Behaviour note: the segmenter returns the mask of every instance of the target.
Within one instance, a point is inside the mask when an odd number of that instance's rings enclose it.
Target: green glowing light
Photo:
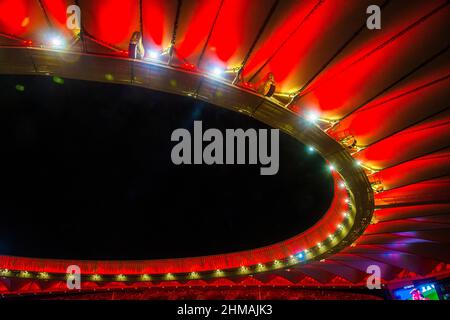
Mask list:
[[[64,79],[61,78],[57,76],[53,76],[53,78],[52,78],[55,83],[62,85],[64,84]]]

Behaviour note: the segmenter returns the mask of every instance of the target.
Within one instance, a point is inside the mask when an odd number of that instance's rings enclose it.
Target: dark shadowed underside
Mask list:
[[[217,128],[224,132],[225,128],[269,128],[254,119],[188,98],[132,87],[68,80],[59,84],[46,77],[3,77],[1,81],[0,136],[2,157],[0,208],[3,218],[0,228],[0,250],[2,254],[51,258],[100,259],[141,259],[182,257],[213,254],[256,248],[283,240],[302,232],[317,222],[329,206],[333,192],[332,181],[323,159],[289,136],[280,133],[280,162],[278,175],[273,176],[259,176],[260,165],[206,165],[176,166],[171,163],[170,152],[175,143],[170,141],[172,130],[182,127],[192,131],[193,120],[202,120],[204,128]]]

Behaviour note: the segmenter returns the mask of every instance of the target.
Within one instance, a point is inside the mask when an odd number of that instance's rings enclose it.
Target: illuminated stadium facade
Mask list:
[[[67,266],[78,265],[82,271],[82,292],[151,288],[155,290],[197,288],[201,296],[218,287],[245,291],[249,288],[267,287],[271,290],[290,290],[296,288],[366,288],[367,266],[380,266],[383,283],[391,287],[422,278],[447,278],[449,274],[449,191],[450,127],[448,107],[450,73],[449,40],[444,32],[450,17],[450,10],[447,1],[411,1],[406,7],[402,1],[265,1],[221,0],[214,1],[156,0],[103,1],[7,0],[0,2],[0,74],[21,75],[37,75],[131,85],[192,97],[255,118],[296,138],[325,159],[334,178],[334,196],[329,209],[314,226],[296,236],[266,247],[212,256],[142,261],[99,261],[59,260],[5,256],[0,256],[0,295],[66,293]],[[374,3],[383,8],[382,30],[366,29],[366,7]],[[73,33],[66,30],[66,8],[73,3],[81,8],[81,29]],[[136,32],[140,32],[145,53],[143,59],[133,59],[130,43]]]

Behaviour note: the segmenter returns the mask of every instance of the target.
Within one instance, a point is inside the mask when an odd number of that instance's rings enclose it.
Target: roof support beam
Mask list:
[[[277,7],[279,3],[279,0],[275,0],[270,9],[268,14],[264,20],[263,23],[260,28],[246,55],[243,60],[234,80],[233,79],[233,84],[235,84],[239,82],[243,69],[245,66],[248,60],[265,30]]]
[[[200,68],[200,65],[202,61],[204,55],[210,39],[213,32],[218,18],[220,14],[220,12],[223,6],[224,0],[221,0],[219,7],[217,11],[212,25],[210,29],[205,43],[203,47],[200,55],[197,62],[197,67]]]
[[[258,74],[264,69],[277,54],[284,46],[289,40],[300,28],[308,19],[324,2],[324,0],[319,0],[316,4],[311,10],[300,22],[295,28],[288,36],[276,49],[272,54],[264,63],[252,76],[249,80],[249,81],[253,81]]]
[[[182,0],[177,0],[177,6],[176,10],[174,23],[172,32],[171,43],[169,51],[169,55],[168,64],[170,65],[172,61],[175,48],[176,39],[178,27],[179,19],[182,6]]]

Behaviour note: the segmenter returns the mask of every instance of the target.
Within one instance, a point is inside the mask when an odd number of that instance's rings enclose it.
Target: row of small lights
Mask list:
[[[283,264],[283,262],[279,260],[274,260],[272,264],[272,269],[277,269],[297,264],[308,259],[307,255],[313,251],[314,247],[313,248],[304,250],[294,255],[289,256],[287,264]],[[329,234],[328,238],[324,241],[317,243],[315,247],[320,251],[324,247],[323,243],[327,240],[332,241],[336,238],[336,234],[344,229],[344,225],[341,223],[337,225],[337,231],[333,234]],[[270,270],[266,264],[258,263],[254,268],[256,273],[262,272]],[[251,267],[241,266],[238,270],[238,274],[247,274],[251,273]],[[191,272],[185,277],[191,280],[200,279],[201,275],[196,272]],[[32,274],[27,271],[20,271],[18,276],[22,278],[31,278]],[[37,278],[44,279],[49,279],[50,277],[48,273],[44,272],[37,273]],[[176,280],[178,276],[168,273],[162,277],[166,280]],[[223,277],[227,274],[223,271],[218,269],[214,272],[213,276],[218,277]],[[141,281],[151,281],[152,277],[148,274],[144,274],[139,276]],[[128,279],[126,275],[120,274],[116,276],[116,280],[121,281],[127,281]],[[96,281],[102,281],[102,276],[95,274],[90,276],[91,280]],[[11,271],[7,269],[0,270],[0,275],[5,276],[11,275]],[[346,188],[345,182],[341,181],[338,185],[340,189]],[[351,215],[347,212],[343,212],[344,219],[348,219]],[[349,205],[350,200],[347,198],[343,201]],[[335,171],[334,167],[330,165],[329,167],[330,171]],[[68,277],[73,276],[68,273]]]
[[[307,249],[295,255],[291,255],[286,264],[279,260],[274,260],[271,268],[266,264],[258,263],[254,268],[255,273],[265,272],[272,269],[278,269],[294,265],[300,262],[298,260],[305,260],[306,255],[311,252]],[[252,267],[242,266],[237,271],[238,275],[252,274]],[[201,274],[197,272],[192,272],[182,277],[191,280],[202,279]],[[168,273],[162,276],[162,280],[170,281],[171,280],[177,280],[180,276],[170,273]],[[214,277],[224,277],[231,273],[218,269],[211,275]],[[33,273],[26,271],[21,271],[16,275],[21,278],[33,278]],[[152,275],[144,274],[139,276],[139,281],[149,281],[153,280]],[[47,280],[51,278],[49,274],[45,272],[37,273],[37,278]],[[126,281],[130,278],[123,274],[115,275],[115,280],[120,281]],[[95,281],[102,281],[103,277],[97,273],[90,276],[90,280]],[[12,272],[8,269],[0,270],[0,276],[11,276]],[[316,246],[320,249],[323,245],[319,242]],[[71,274],[66,274],[67,279],[74,276]]]
[[[274,269],[278,269],[288,267],[308,260],[308,255],[317,249],[318,253],[324,249],[326,241],[333,241],[344,229],[344,223],[339,223],[334,234],[329,234],[327,239],[321,242],[319,242],[312,248],[303,250],[297,254],[291,255],[287,258],[285,263],[281,260],[274,260],[271,265],[260,263],[254,266],[246,266],[244,265],[237,269],[237,274],[240,275],[263,272]],[[214,273],[206,272],[214,277],[223,277],[231,273],[218,269],[213,272]],[[201,274],[197,272],[192,272],[182,277],[190,280],[201,279]],[[175,280],[179,277],[171,273],[168,273],[159,277],[166,281]],[[25,271],[20,271],[18,276],[22,278],[32,278],[32,273]],[[139,276],[140,281],[152,281],[152,275],[144,274]],[[115,276],[116,281],[128,281],[128,276],[121,274]],[[37,278],[44,279],[48,279],[50,278],[49,274],[45,272],[37,273]],[[102,281],[102,276],[98,274],[93,274],[89,278],[94,281]],[[11,271],[7,269],[0,270],[0,276],[11,276]],[[347,188],[345,184],[342,180],[338,185],[341,189]],[[343,218],[348,219],[351,215],[347,212],[343,212]],[[343,201],[348,204],[351,201],[347,198]],[[331,172],[335,169],[333,167],[329,167]],[[68,274],[67,278],[74,275]]]
[[[314,248],[304,250],[294,255],[289,256],[287,265],[278,260],[274,260],[272,266],[273,269],[277,269],[297,264],[301,261],[308,260],[307,255],[315,248]],[[332,241],[336,238],[336,233],[340,232],[344,229],[344,225],[341,223],[337,225],[337,231],[333,234],[329,234],[327,240]],[[258,263],[254,268],[256,273],[270,270],[268,266],[261,263]],[[247,266],[241,266],[238,270],[238,274],[250,274],[252,268]],[[188,279],[200,279],[201,275],[196,272],[191,272],[185,277]],[[31,273],[22,270],[17,276],[24,278],[30,278],[32,277]],[[176,280],[178,276],[168,273],[164,275],[164,280]],[[213,276],[218,277],[224,277],[226,273],[218,268],[214,273]],[[37,273],[37,278],[45,279],[49,279],[49,274],[45,272]],[[116,276],[117,281],[126,281],[128,276],[121,274]],[[151,281],[152,277],[146,274],[144,274],[139,277],[143,281]],[[102,281],[102,276],[95,274],[91,276],[91,280],[98,281]],[[11,274],[11,270],[4,269],[0,271],[0,275],[7,276]],[[320,251],[324,246],[326,240],[317,243],[315,247]],[[346,184],[342,181],[337,185],[341,189],[346,188]],[[336,170],[333,164],[329,164],[328,169],[332,172]],[[347,212],[343,212],[343,218],[348,219],[351,215]],[[311,146],[307,147],[308,152],[313,152],[316,150]],[[344,201],[346,204],[350,204],[349,198],[345,198]],[[362,164],[358,161],[356,161],[357,166]]]
[[[289,256],[286,264],[279,260],[274,260],[272,264],[272,269],[277,269],[297,264],[308,259],[308,256],[314,248],[306,249],[294,255]],[[320,251],[324,247],[323,243],[327,240],[332,241],[336,238],[336,234],[341,232],[345,226],[341,223],[337,225],[336,232],[333,234],[329,234],[328,238],[324,241],[317,243],[315,247]],[[253,268],[257,273],[269,270],[268,266],[261,263],[259,263]],[[247,266],[241,266],[238,270],[238,274],[250,274],[252,268]],[[199,273],[195,272],[191,272],[187,276],[188,279],[200,279],[201,277]],[[28,271],[21,271],[18,277],[29,278],[32,276]],[[219,269],[214,272],[213,276],[220,277],[225,276],[225,272]],[[164,277],[167,280],[175,280],[176,276],[168,272]],[[38,274],[38,278],[44,279],[48,279],[49,277],[48,273],[43,272]],[[144,281],[149,281],[152,279],[150,275],[144,274],[139,277]],[[123,281],[127,280],[127,276],[122,274],[116,276],[116,280]],[[91,280],[99,281],[103,278],[99,275],[95,274],[91,276]],[[0,275],[10,275],[10,270],[4,269],[0,271]],[[337,185],[341,189],[346,189],[346,184],[342,181]],[[348,219],[351,215],[347,212],[343,212],[343,218]],[[328,167],[331,172],[335,171],[335,167],[331,163]],[[306,148],[310,153],[316,150],[310,146]],[[345,204],[350,204],[349,197],[344,199]]]
[[[304,260],[313,248],[309,249],[311,250],[306,249],[295,255],[291,255],[288,260],[288,266],[300,262],[297,260]],[[59,36],[54,36],[50,38],[50,46],[56,49],[61,49],[65,47],[65,42],[63,38]],[[321,120],[320,115],[316,112],[311,111],[306,114],[306,120],[312,123],[316,123],[319,120]],[[162,53],[155,50],[147,50],[147,58],[154,60],[159,59]],[[211,71],[212,76],[221,76],[226,70],[215,66]],[[268,270],[264,264],[260,263],[255,266],[256,272],[262,272]],[[252,272],[251,271],[250,267],[242,266],[238,269],[238,273],[243,274]],[[273,268],[280,268],[284,267],[283,263],[276,259],[273,263]],[[200,278],[200,274],[193,272],[186,276],[191,279],[196,279]],[[19,275],[21,277],[32,277],[27,271],[21,271]],[[165,276],[166,280],[171,280],[177,277],[168,272]],[[140,276],[142,280],[147,281],[151,280],[151,276],[145,274]],[[46,272],[38,274],[38,277],[45,279],[49,277],[49,276]],[[123,274],[116,276],[118,280],[124,281],[128,278]],[[223,276],[225,273],[221,270],[215,270],[215,276]],[[91,276],[91,280],[101,280],[101,276],[96,274]],[[343,224],[338,224],[336,233],[343,230]],[[316,247],[320,250],[323,246],[323,242],[316,243]],[[0,272],[1,276],[9,273],[8,269],[5,269]],[[186,68],[193,69],[196,67],[191,64],[185,64]],[[308,146],[308,152],[314,152],[315,150],[312,146]],[[336,236],[331,233],[328,237],[329,240],[333,240]],[[342,189],[346,187],[344,182],[340,182],[339,187]],[[330,171],[334,171],[335,167],[331,164],[328,167]],[[350,213],[344,212],[343,214],[344,218],[348,218]],[[350,199],[346,198],[345,203],[350,203]],[[356,161],[356,165],[361,165],[361,162]]]
[[[272,269],[277,269],[294,265],[299,263],[308,259],[308,255],[316,247],[319,251],[324,248],[324,244],[327,240],[332,241],[336,238],[336,234],[341,232],[344,228],[344,224],[339,223],[334,234],[329,234],[328,238],[324,241],[317,243],[315,247],[308,249],[306,249],[294,255],[289,256],[286,264],[285,264],[279,260],[274,260],[272,264],[272,268],[269,268],[266,264],[259,263],[254,267],[254,271],[257,273],[266,271]],[[248,274],[252,272],[252,267],[242,266],[238,270],[237,274]],[[188,279],[200,279],[201,275],[196,272],[191,272],[185,277]],[[31,278],[32,274],[26,271],[20,271],[18,276],[22,278]],[[166,280],[176,280],[178,276],[168,273],[162,277]],[[48,279],[50,278],[49,274],[45,272],[37,273],[37,278],[44,279]],[[214,272],[213,276],[218,277],[223,277],[227,274],[223,271],[218,269]],[[142,281],[152,281],[152,276],[144,274],[139,276]],[[7,276],[11,275],[11,271],[7,269],[0,270],[0,276]],[[91,280],[96,281],[102,281],[102,276],[95,274],[90,276]],[[128,279],[126,275],[120,274],[115,277],[119,281],[125,281]],[[337,186],[341,189],[346,189],[346,184],[341,180]],[[328,167],[331,173],[336,170],[334,166],[331,163]],[[343,218],[348,219],[351,215],[347,212],[343,212]],[[310,146],[306,148],[309,152],[313,152],[316,150]],[[350,204],[349,197],[344,199],[345,204]]]

